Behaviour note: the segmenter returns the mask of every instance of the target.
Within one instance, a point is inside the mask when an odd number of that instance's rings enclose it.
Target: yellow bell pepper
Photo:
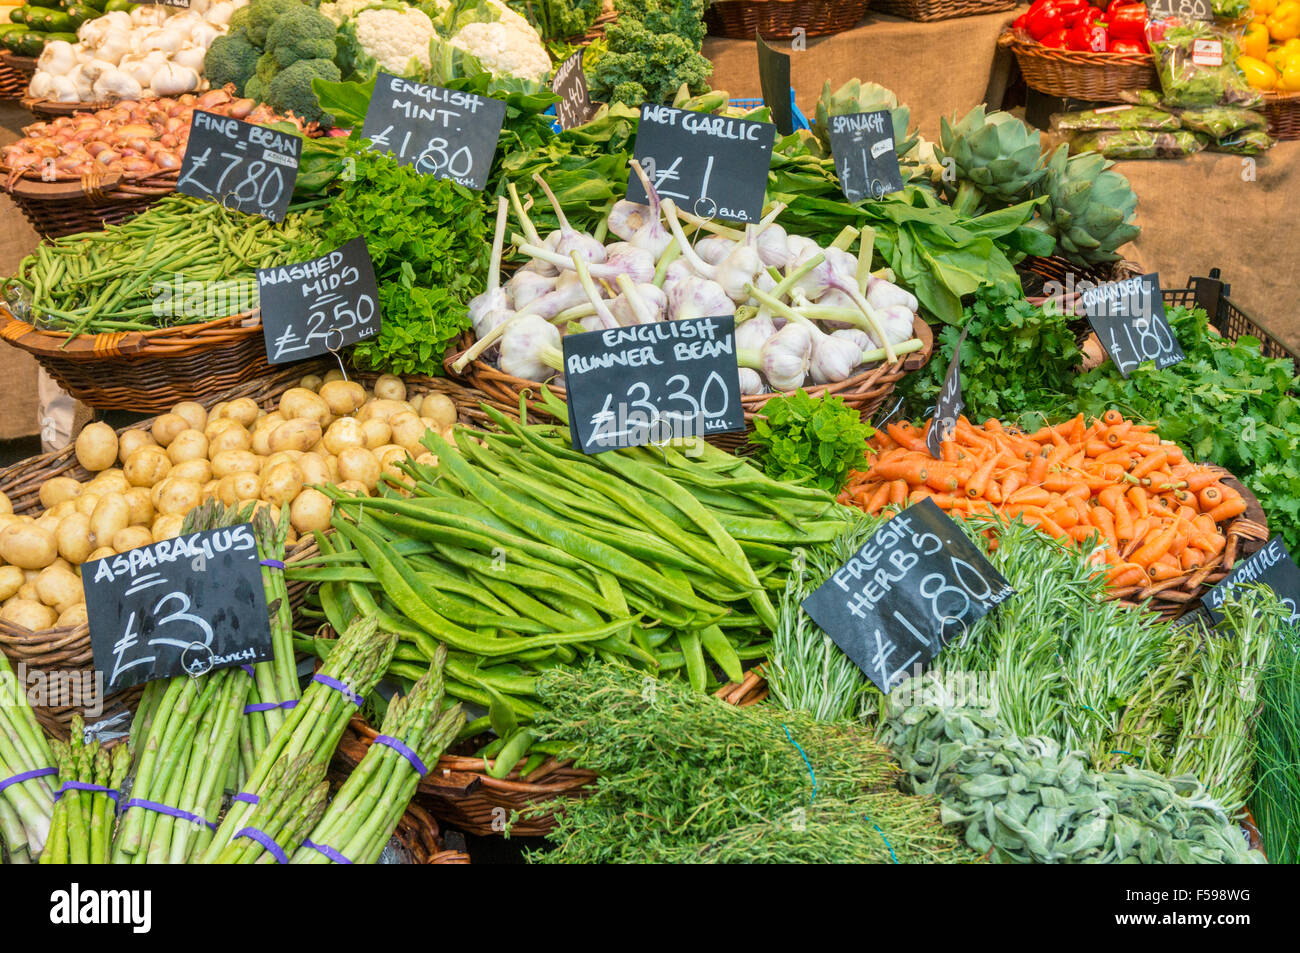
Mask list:
[[[1241,69],[1251,87],[1260,90],[1273,90],[1279,82],[1278,72],[1265,61],[1251,56],[1241,56],[1236,61],[1237,66]]]
[[[1279,73],[1283,70],[1289,57],[1289,52],[1281,47],[1275,47],[1266,52],[1264,59],[1265,63]]]
[[[1251,0],[1250,5],[1251,9],[1256,16],[1261,16],[1266,17],[1274,11],[1278,4],[1278,0]]]
[[[1288,61],[1285,68],[1282,72],[1280,81],[1279,88],[1286,91],[1300,91],[1300,58],[1293,58]]]
[[[1267,22],[1269,33],[1273,40],[1280,42],[1295,38],[1300,36],[1300,2],[1296,0],[1282,0],[1269,16]]]
[[[1244,55],[1261,61],[1268,50],[1270,42],[1270,35],[1265,25],[1253,24],[1246,27],[1241,44]]]

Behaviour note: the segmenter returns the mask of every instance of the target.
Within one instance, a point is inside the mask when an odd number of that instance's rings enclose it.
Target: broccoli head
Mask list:
[[[243,95],[247,98],[260,103],[265,102],[267,93],[268,84],[256,75],[252,75],[244,84]]]
[[[256,70],[260,51],[249,42],[244,30],[236,30],[226,35],[216,37],[208,49],[204,63],[204,72],[213,87],[219,87],[233,82],[239,95],[245,95],[245,86]]]
[[[322,110],[316,95],[312,88],[312,80],[318,78],[335,82],[341,80],[341,72],[332,60],[322,58],[298,61],[277,73],[270,83],[265,101],[273,108],[282,111],[291,111],[305,122],[332,123],[332,118]]]
[[[333,59],[336,54],[335,38],[336,28],[333,22],[313,8],[303,5],[299,5],[282,13],[267,31],[265,49],[274,54],[279,67],[286,67],[300,59]]]
[[[249,7],[246,5],[238,8],[232,13],[228,22],[228,28],[231,33],[237,30],[246,30],[249,18]]]
[[[254,75],[265,85],[269,85],[279,68],[272,53],[266,52],[260,55],[256,63]]]
[[[248,12],[247,27],[249,39],[256,46],[265,47],[268,31],[284,12],[294,8],[305,7],[299,0],[253,0],[247,7]]]

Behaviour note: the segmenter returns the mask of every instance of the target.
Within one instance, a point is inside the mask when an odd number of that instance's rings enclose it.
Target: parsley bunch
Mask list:
[[[801,389],[791,395],[774,397],[763,406],[763,416],[758,417],[750,441],[758,450],[757,457],[768,476],[790,482],[804,483],[836,493],[842,488],[852,469],[864,467],[867,441],[874,431],[869,425],[863,423],[858,412],[846,406],[842,398],[823,395],[816,399]]]

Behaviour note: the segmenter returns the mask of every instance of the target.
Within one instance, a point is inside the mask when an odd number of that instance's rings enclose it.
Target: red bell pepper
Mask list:
[[[1028,17],[1028,11],[1027,13],[1022,14],[1014,20],[1012,26],[1014,31],[1025,31]]]
[[[1069,29],[1067,43],[1070,50],[1104,52],[1108,49],[1109,41],[1105,24],[1098,19],[1085,18],[1080,20]],[[1100,17],[1100,11],[1096,12]]]
[[[1110,43],[1109,52],[1127,54],[1140,54],[1148,52],[1142,45],[1135,42],[1123,40],[1114,40]]]
[[[1049,33],[1037,41],[1044,47],[1055,49],[1067,49],[1069,30],[1062,28]]]
[[[1108,31],[1111,39],[1137,43],[1145,40],[1148,14],[1145,4],[1129,2],[1117,6],[1113,4],[1107,13]]]

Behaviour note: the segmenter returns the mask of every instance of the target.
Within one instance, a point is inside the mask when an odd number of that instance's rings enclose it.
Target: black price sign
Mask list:
[[[1249,583],[1261,583],[1269,586],[1289,612],[1291,625],[1300,624],[1300,570],[1279,539],[1273,537],[1264,547],[1236,566],[1227,577],[1203,596],[1201,601],[1215,622],[1223,620],[1222,606],[1233,587]]]
[[[763,100],[770,110],[773,122],[781,135],[790,135],[793,131],[793,119],[791,103],[790,56],[770,47],[756,30],[756,38],[759,74]]]
[[[894,140],[892,118],[888,109],[870,112],[835,116],[830,117],[830,141],[842,192],[849,201],[855,203],[869,198],[879,201],[884,195],[902,190],[903,183]]]
[[[1102,345],[1123,377],[1127,378],[1133,369],[1146,361],[1153,361],[1158,369],[1162,369],[1182,361],[1185,357],[1166,318],[1157,273],[1142,276],[1086,289],[1080,294],[1086,316]]]
[[[656,323],[567,335],[563,340],[565,380],[573,442],[588,453],[741,430],[745,427],[734,336],[734,318],[729,316]]]
[[[95,666],[107,675],[106,691],[118,690],[146,681],[265,661],[273,652],[259,559],[251,525],[246,524],[177,537],[84,564],[82,573]]]
[[[380,326],[377,285],[371,260],[364,237],[356,237],[329,254],[301,263],[261,269],[257,272],[262,326],[268,362],[272,364],[286,363],[340,350],[376,334]]]
[[[946,375],[943,387],[939,394],[931,422],[926,435],[927,448],[935,459],[941,459],[941,444],[952,437],[959,417],[965,405],[962,395],[960,372],[960,349],[965,339],[968,328],[963,328],[959,338]]]
[[[552,91],[560,97],[556,107],[557,118],[562,129],[570,129],[588,122],[597,109],[591,101],[585,75],[582,67],[583,49],[579,49],[559,66],[552,83]]]
[[[1214,19],[1214,12],[1210,0],[1147,0],[1146,4],[1151,18],[1156,19],[1174,17],[1207,21]]]
[[[401,165],[411,166],[422,174],[449,179],[469,188],[482,190],[487,182],[506,110],[505,102],[471,93],[422,84],[379,72],[362,129],[362,136],[370,140],[373,151],[393,154]]]
[[[190,0],[142,0],[142,2],[154,5],[162,5],[181,8],[190,8]]]
[[[670,198],[680,207],[699,216],[749,223],[761,219],[776,128],[771,124],[714,115],[643,103],[634,154],[662,198]],[[626,199],[647,205],[648,198],[638,176],[630,176]]]
[[[260,215],[277,224],[284,219],[294,189],[302,146],[301,137],[197,109],[192,116],[189,136],[176,189],[179,193],[216,201],[233,210]]]
[[[925,499],[894,516],[842,567],[801,603],[804,610],[885,694],[912,674],[919,674],[950,640],[969,631],[969,627],[1016,592],[932,500]]]

